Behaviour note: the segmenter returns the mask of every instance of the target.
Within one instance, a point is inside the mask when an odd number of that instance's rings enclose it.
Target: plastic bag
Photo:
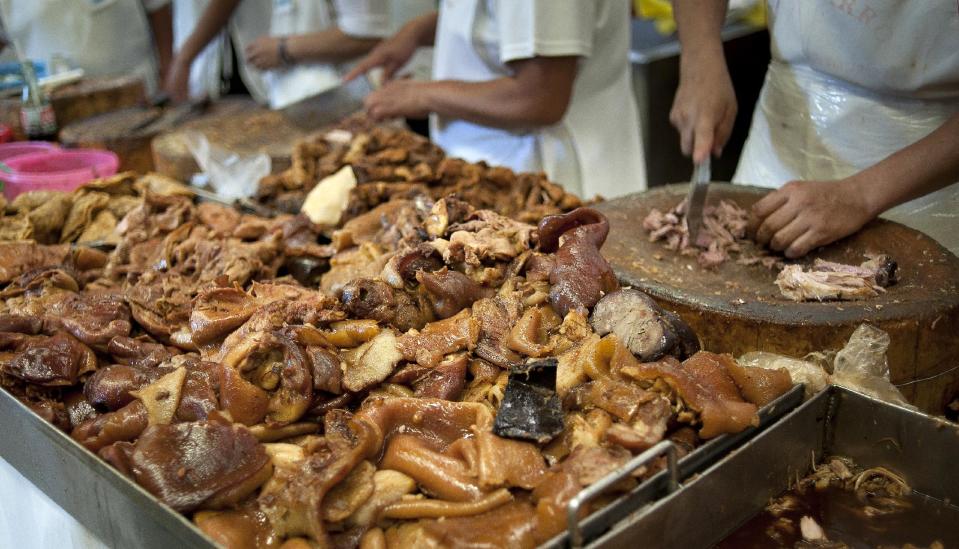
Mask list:
[[[228,199],[251,198],[256,192],[260,180],[271,173],[271,158],[264,153],[248,156],[241,156],[234,152],[209,142],[204,134],[197,132],[187,132],[184,136],[191,153],[202,171],[207,175],[210,185],[219,196]]]
[[[842,349],[837,352],[824,351],[807,355],[803,360],[766,352],[749,352],[738,358],[741,365],[771,369],[787,369],[794,383],[805,383],[807,399],[831,384],[842,386],[888,402],[912,409],[917,409],[907,402],[900,391],[889,381],[889,369],[886,354],[890,341],[889,334],[868,324],[862,324],[856,329]]]
[[[837,385],[844,386],[885,401],[914,409],[906,400],[901,393],[889,380],[889,370],[886,354],[890,341],[888,334],[879,329],[864,323],[856,329],[843,349],[837,353],[833,365],[832,382]]]

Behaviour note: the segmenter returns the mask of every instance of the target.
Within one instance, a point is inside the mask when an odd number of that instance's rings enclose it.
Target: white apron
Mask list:
[[[431,116],[431,137],[452,156],[504,166],[517,171],[541,171],[573,193],[589,199],[599,193],[608,198],[646,189],[646,176],[639,134],[639,117],[631,87],[629,58],[629,6],[625,0],[443,0],[440,9],[433,69],[433,80],[487,81],[511,74],[507,61],[542,55],[573,55],[581,57],[571,101],[564,119],[553,126],[518,130],[492,128],[457,119]]]
[[[934,131],[959,109],[959,17],[955,0],[769,0],[772,58],[734,181],[776,188],[793,179],[831,180],[847,177],[874,164]],[[890,210],[883,216],[908,225],[934,237],[954,253],[959,252],[959,185],[954,185]]]
[[[48,62],[53,54],[60,54],[90,75],[97,76],[131,74],[143,77],[149,95],[157,89],[158,79],[155,51],[145,9],[141,0],[0,0],[0,15],[10,36],[16,40],[27,57]]]

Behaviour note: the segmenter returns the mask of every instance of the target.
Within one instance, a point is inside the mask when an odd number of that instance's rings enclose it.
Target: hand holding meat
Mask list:
[[[190,62],[182,59],[178,56],[171,64],[164,81],[164,90],[174,102],[185,102],[189,97],[189,88]]]
[[[753,226],[757,228],[756,241],[776,251],[782,251],[787,258],[800,258],[818,247],[826,245],[856,232],[874,217],[866,200],[867,190],[855,178],[836,181],[793,181],[767,195],[752,207]]]
[[[279,50],[279,46],[280,38],[271,36],[261,36],[246,47],[245,54],[247,61],[258,69],[265,70],[278,67],[283,64]]]
[[[430,83],[417,82],[409,80],[396,80],[387,83],[384,87],[371,93],[365,98],[364,102],[368,115],[374,120],[381,120],[400,117],[415,118],[425,118],[430,112],[427,102],[427,91],[431,85]]]
[[[407,24],[391,37],[383,41],[365,57],[359,61],[353,69],[343,78],[347,82],[380,66],[383,70],[383,81],[387,82],[392,79],[398,70],[409,61],[418,47],[430,44],[435,34],[436,12],[416,19]]]

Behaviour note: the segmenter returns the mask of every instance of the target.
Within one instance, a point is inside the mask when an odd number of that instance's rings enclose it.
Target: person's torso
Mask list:
[[[927,136],[959,111],[959,7],[955,0],[769,0],[772,60],[740,161],[733,181],[776,188],[791,180],[837,180],[853,175]],[[926,232],[954,251],[959,249],[954,222],[959,185],[954,185],[887,211],[886,216]]]
[[[9,35],[15,39],[28,57],[49,62],[52,55],[59,54],[91,75],[135,74],[144,78],[149,91],[155,89],[157,82],[155,52],[145,11],[140,0],[0,0],[0,12]]]
[[[768,0],[772,58],[793,65],[805,65],[819,72],[879,94],[928,100],[959,99],[959,4],[954,0]]]
[[[608,196],[645,188],[645,177],[639,144],[638,117],[629,77],[628,51],[629,43],[629,4],[616,0],[597,0],[593,11],[596,17],[582,24],[594,25],[590,56],[580,58],[571,101],[563,120],[553,126],[520,130],[507,130],[483,126],[460,120],[438,118],[434,120],[432,137],[450,154],[472,161],[482,160],[519,171],[543,171],[572,192],[588,196],[600,193]],[[498,10],[511,9],[506,0],[443,0],[440,9],[433,73],[434,80],[450,79],[471,82],[486,81],[511,75],[510,67],[501,61],[500,27],[497,20]],[[547,26],[550,21],[535,21]]]

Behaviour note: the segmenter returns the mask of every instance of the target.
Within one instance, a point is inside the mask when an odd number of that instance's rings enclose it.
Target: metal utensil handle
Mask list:
[[[667,469],[669,477],[668,488],[670,493],[678,488],[677,448],[670,440],[663,440],[647,450],[636,456],[617,470],[582,490],[570,500],[567,506],[567,521],[568,533],[571,547],[578,548],[583,546],[582,534],[579,523],[579,512],[583,505],[602,493],[611,486],[621,481],[637,469],[664,454],[667,456]]]

